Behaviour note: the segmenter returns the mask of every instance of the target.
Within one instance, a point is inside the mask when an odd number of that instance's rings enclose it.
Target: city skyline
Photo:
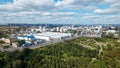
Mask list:
[[[0,3],[0,22],[1,24],[10,23],[28,23],[32,24],[34,23],[38,24],[42,23],[44,24],[48,23],[55,24],[120,24],[120,0],[1,0]]]

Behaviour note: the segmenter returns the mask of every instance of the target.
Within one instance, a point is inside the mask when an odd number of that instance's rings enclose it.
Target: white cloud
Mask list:
[[[63,1],[59,1],[54,5],[59,6],[66,6],[74,2],[74,0],[61,0]]]
[[[42,11],[51,9],[55,8],[54,3],[52,0],[14,0],[14,2],[12,3],[1,5],[0,6],[0,11],[21,11],[19,10],[23,11],[24,9],[24,11],[31,10],[41,10]]]
[[[101,17],[94,15],[90,14],[86,14],[81,18],[84,19],[99,19]]]
[[[64,8],[62,7],[69,9],[88,9],[86,8],[90,9],[93,9],[97,7],[93,6],[95,4],[99,4],[104,0],[61,0],[63,1],[58,1],[55,5],[58,7]]]
[[[47,22],[45,23],[54,22],[77,22],[75,23],[80,22],[93,22],[93,20],[97,20],[94,22],[101,21],[104,19],[104,21],[102,22],[108,21],[109,23],[113,18],[115,21],[120,19],[117,18],[120,18],[120,17],[116,16],[112,16],[110,17],[107,15],[105,17],[101,17],[103,16],[99,14],[113,14],[119,13],[118,14],[120,13],[120,0],[63,0],[56,2],[55,2],[52,0],[14,0],[14,2],[13,3],[9,3],[0,5],[0,21],[1,19],[0,23],[3,22],[1,23],[8,22],[31,22],[29,23],[38,22],[44,22],[42,23]],[[95,5],[103,5],[108,4],[111,6],[110,7],[103,9],[101,9],[97,6]],[[85,14],[87,11],[92,14],[86,14]],[[63,10],[66,9],[64,10],[69,9],[71,10],[66,11]],[[62,9],[63,11],[61,12],[62,11],[58,11]],[[80,9],[84,10],[83,11],[80,11]],[[91,11],[89,12],[90,11],[88,10],[94,10],[91,12]],[[82,13],[80,15],[79,11],[80,12]],[[86,12],[83,12],[85,10]],[[109,20],[110,18],[111,20]],[[109,17],[106,17],[107,16]]]
[[[100,14],[115,14],[120,13],[120,10],[114,8],[110,8],[108,9],[95,9],[95,11],[93,12]]]
[[[6,4],[0,5],[0,11],[4,11],[2,12],[6,11],[4,12],[13,11],[19,11],[25,9],[23,7],[9,3],[10,4]]]
[[[119,1],[120,0],[104,0],[105,3],[115,3]]]
[[[116,14],[120,13],[120,0],[105,0],[104,3],[112,4],[110,6],[110,8],[104,9],[95,9],[94,12],[100,14]]]
[[[119,8],[120,4],[120,0],[64,0],[56,2],[56,3],[52,0],[15,0],[13,1],[15,2],[11,3],[0,5],[0,11],[19,11],[17,12],[26,11],[49,11],[49,10],[51,11],[58,8],[63,9],[82,9],[87,10],[89,9],[94,10],[95,8],[95,11],[93,12],[98,13],[104,13],[102,14],[109,13],[119,13],[120,11],[120,6]],[[95,6],[96,3],[97,5],[102,3],[103,1],[105,5],[106,3],[111,4],[111,7],[106,9],[100,9]]]
[[[1,14],[2,19],[1,17],[1,19],[5,20],[3,21],[10,20],[12,19],[12,21],[14,21],[13,18],[14,19],[21,22],[21,19],[23,21],[26,20],[24,21],[28,20],[33,19],[31,20],[35,20],[39,21],[37,20],[41,21],[43,19],[45,21],[47,21],[49,19],[51,19],[52,20],[61,18],[66,19],[74,17],[79,15],[79,14],[72,12],[53,12],[55,13],[51,12],[47,12],[33,11],[25,11],[21,12],[3,12],[3,14]],[[48,19],[46,20],[44,19]],[[25,20],[23,20],[23,19],[24,19]]]
[[[18,0],[15,2],[17,3],[15,4],[20,3],[19,5],[27,9],[34,10],[47,10],[55,8],[54,7],[54,2],[51,0]]]
[[[46,12],[41,14],[44,16],[51,16],[53,14],[50,12]]]
[[[120,13],[120,0],[64,0],[57,2],[55,5],[58,7],[63,8],[64,7],[66,9],[72,9],[73,10],[74,9],[79,10],[77,9],[90,10],[94,10],[94,13],[105,14],[113,14]],[[109,4],[110,6],[110,8],[103,9],[99,9],[99,6],[98,9],[96,5],[106,5],[104,4]]]
[[[120,16],[117,16],[114,15],[110,16],[106,16],[102,18],[107,19],[113,19],[111,20],[116,19],[120,19]]]
[[[53,13],[54,16],[72,16],[78,13],[70,12],[56,12],[58,13]]]

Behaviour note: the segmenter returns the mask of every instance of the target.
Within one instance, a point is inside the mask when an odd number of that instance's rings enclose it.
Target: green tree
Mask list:
[[[12,63],[12,68],[22,68],[22,61],[20,60],[14,60]]]
[[[19,46],[22,46],[25,42],[25,40],[18,40]]]

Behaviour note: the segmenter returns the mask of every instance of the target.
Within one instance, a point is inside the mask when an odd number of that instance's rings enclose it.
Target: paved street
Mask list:
[[[52,44],[55,44],[60,42],[64,42],[64,40],[69,40],[74,39],[79,37],[81,36],[74,36],[76,37],[72,37],[61,40],[53,40],[47,41],[43,43],[37,44],[39,45],[34,45],[26,47],[20,46],[22,47],[12,48],[14,47],[10,48],[3,49],[5,48],[0,47],[0,51],[5,52],[6,51],[10,51],[11,52],[16,50],[20,50],[20,51],[25,48],[34,49],[45,46]]]

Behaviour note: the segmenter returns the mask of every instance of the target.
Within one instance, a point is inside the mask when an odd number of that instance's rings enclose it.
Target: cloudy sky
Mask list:
[[[0,23],[33,23],[44,23],[61,24],[120,24],[120,0],[0,0]]]

